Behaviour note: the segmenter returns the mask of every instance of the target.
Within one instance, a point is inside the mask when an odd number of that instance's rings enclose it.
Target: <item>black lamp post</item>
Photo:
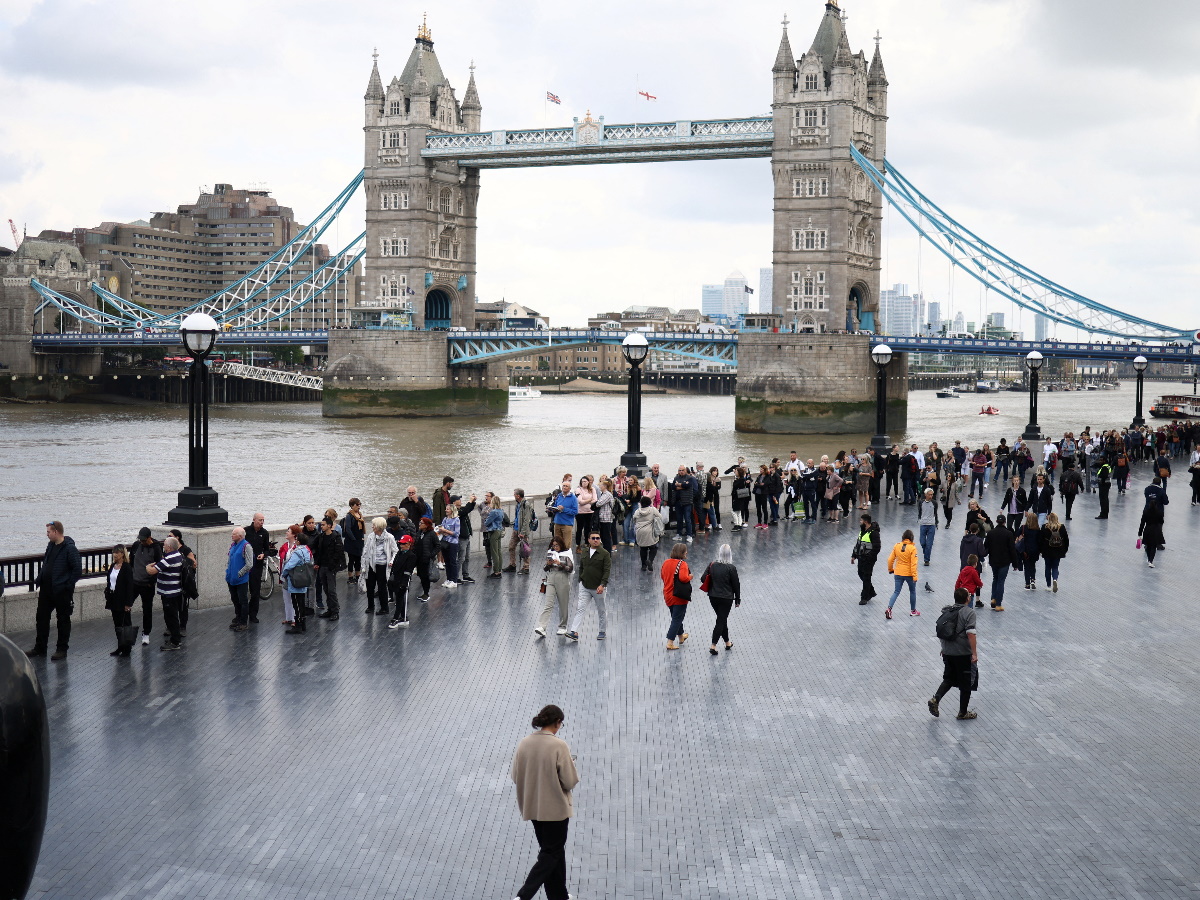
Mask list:
[[[641,372],[640,367],[647,357],[650,347],[646,338],[641,332],[630,332],[622,342],[622,352],[631,369],[628,385],[628,423],[627,452],[622,455],[620,464],[626,468],[629,475],[643,476],[648,469],[646,457],[640,449],[641,405]]]
[[[1130,428],[1137,428],[1146,425],[1143,415],[1144,372],[1148,366],[1148,359],[1140,354],[1132,362],[1137,375],[1136,394],[1136,410],[1135,415]]]
[[[877,367],[877,386],[876,433],[871,443],[871,449],[887,454],[890,446],[890,440],[887,433],[886,416],[886,370],[893,357],[893,352],[887,344],[881,344],[874,347],[871,352],[871,356]]]
[[[189,467],[188,486],[178,494],[178,506],[169,513],[166,524],[193,527],[221,526],[229,524],[228,513],[219,506],[218,493],[208,485],[208,430],[209,372],[205,360],[215,345],[218,329],[217,323],[211,316],[201,313],[192,313],[185,318],[180,328],[186,351],[192,359],[189,375]]]
[[[1025,361],[1030,373],[1029,422],[1022,438],[1027,441],[1041,439],[1040,429],[1037,420],[1038,377],[1039,371],[1044,362],[1043,354],[1035,350],[1027,354]]]

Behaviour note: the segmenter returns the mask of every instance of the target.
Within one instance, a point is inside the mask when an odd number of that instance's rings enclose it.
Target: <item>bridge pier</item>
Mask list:
[[[875,428],[876,372],[869,351],[875,338],[863,335],[768,333],[744,333],[739,335],[735,422],[737,432],[792,434],[871,434]],[[888,430],[893,435],[902,434],[907,424],[908,370],[906,355],[897,354],[888,368]]]
[[[505,415],[508,408],[508,372],[503,360],[477,365],[449,366],[447,332],[428,331],[392,331],[365,329],[340,329],[329,333],[329,362],[325,374],[323,392],[323,415],[327,417],[362,417],[367,416],[404,417]]]

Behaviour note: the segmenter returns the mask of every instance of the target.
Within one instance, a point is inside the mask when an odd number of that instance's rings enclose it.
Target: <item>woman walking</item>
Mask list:
[[[125,545],[117,544],[113,550],[113,561],[107,572],[104,592],[105,600],[105,608],[111,612],[115,631],[118,639],[118,648],[108,655],[112,656],[130,656],[130,648],[121,649],[120,627],[132,625],[131,612],[134,596],[132,581],[132,570]]]
[[[1046,524],[1041,528],[1039,543],[1045,563],[1045,575],[1048,588],[1054,592],[1058,591],[1059,566],[1061,559],[1066,556],[1069,548],[1069,538],[1066,527],[1060,523],[1059,518],[1055,512],[1048,513]]]
[[[885,610],[885,619],[892,620],[892,608],[906,583],[910,597],[910,616],[919,616],[916,606],[916,593],[915,588],[918,571],[918,558],[912,529],[903,531],[901,542],[895,545],[888,558],[888,572],[895,577],[895,590]]]
[[[754,480],[753,488],[756,516],[756,528],[767,528],[769,519],[768,504],[768,495],[770,475],[767,465],[760,465],[759,473]]]
[[[1147,498],[1142,514],[1139,526],[1138,536],[1147,558],[1148,567],[1154,568],[1154,560],[1159,549],[1165,542],[1163,531],[1164,515],[1163,507],[1156,497]]]
[[[651,571],[657,554],[658,544],[665,530],[659,511],[654,508],[648,495],[642,494],[638,510],[634,514],[635,539],[640,551],[642,571]]]
[[[560,612],[557,635],[566,635],[570,605],[570,577],[573,570],[573,555],[560,539],[556,537],[551,539],[544,563],[543,592],[545,596],[545,602],[534,630],[541,638],[546,636],[546,626],[556,603]]]
[[[492,566],[492,572],[486,577],[491,578],[502,578],[502,570],[503,566],[501,545],[504,527],[504,516],[499,498],[493,494],[489,504],[483,526],[486,554]]]
[[[689,636],[683,629],[683,622],[690,600],[692,587],[691,583],[692,577],[686,561],[688,548],[686,543],[678,542],[673,547],[671,555],[662,565],[660,573],[663,583],[663,592],[665,601],[671,614],[671,620],[667,635],[666,650],[679,649]],[[679,645],[673,643],[678,636]]]
[[[1024,523],[1017,535],[1016,546],[1021,558],[1026,590],[1037,590],[1037,564],[1040,554],[1040,528],[1037,514],[1031,510],[1025,513]]]
[[[398,550],[395,538],[386,531],[386,520],[382,517],[376,517],[371,521],[372,531],[365,537],[361,559],[361,568],[366,571],[366,581],[368,605],[364,613],[382,615],[388,612],[389,600],[388,577],[390,567]],[[378,594],[378,611],[375,603]]]
[[[302,525],[292,525],[289,529],[293,546],[281,571],[293,610],[293,625],[287,629],[286,634],[301,634],[306,632],[307,602],[307,591],[315,581],[314,560],[311,550],[300,538],[300,534],[303,529]],[[298,570],[307,567],[307,584],[296,584],[300,578]]]
[[[532,822],[539,847],[538,857],[517,894],[517,900],[530,900],[544,887],[548,900],[569,900],[566,882],[567,869],[565,851],[569,820],[573,815],[571,792],[580,780],[567,742],[557,736],[564,723],[564,713],[557,705],[546,705],[532,720],[531,725],[536,731],[522,739],[518,745],[511,769],[511,777],[516,787],[518,807],[523,820]]]
[[[945,517],[945,528],[949,529],[956,508],[961,502],[961,496],[963,489],[963,484],[959,475],[953,471],[952,465],[946,467],[946,479],[942,489],[942,506]],[[952,455],[949,460],[953,461]]]
[[[441,587],[452,589],[457,587],[459,578],[459,548],[461,529],[462,524],[459,518],[459,512],[454,503],[448,503],[445,510],[445,516],[435,531],[439,537],[439,545],[445,565],[446,578]]]
[[[577,550],[586,541],[586,537],[592,529],[593,509],[597,496],[594,486],[593,475],[584,475],[580,479],[578,488],[574,492],[578,502],[578,510],[575,520],[576,527],[574,541]]]
[[[718,550],[717,559],[709,564],[702,579],[702,588],[708,592],[711,605],[716,616],[710,647],[710,655],[717,655],[717,641],[723,638],[727,652],[732,649],[733,645],[728,632],[728,617],[733,607],[740,607],[740,582],[737,569],[732,562],[732,552],[729,544],[722,544]]]

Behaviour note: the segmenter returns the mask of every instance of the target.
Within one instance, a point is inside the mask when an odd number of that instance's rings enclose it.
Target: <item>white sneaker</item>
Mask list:
[[[546,637],[547,633],[545,629],[541,626],[537,626],[534,630],[535,633],[542,637]]]
[[[1153,562],[1149,562],[1149,560],[1147,564],[1149,566],[1147,567],[1153,568],[1155,567]]]
[[[444,562],[439,561],[438,563],[437,561],[437,568],[445,570],[445,566]]]
[[[692,543],[693,542],[693,538],[690,536],[689,535],[686,539],[687,544],[688,543]]]
[[[143,633],[141,641],[142,645],[149,645],[150,641],[149,635]]]
[[[557,629],[557,635],[562,636],[566,634],[568,629],[561,627]]]
[[[442,583],[442,587],[450,589],[457,587],[457,583],[448,579]]]

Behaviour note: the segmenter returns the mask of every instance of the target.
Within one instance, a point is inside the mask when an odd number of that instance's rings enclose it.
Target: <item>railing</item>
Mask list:
[[[41,571],[44,554],[0,558],[0,574],[5,588],[26,588],[31,591],[36,590],[36,581]],[[112,547],[80,550],[83,578],[98,577],[105,574],[112,562]]]
[[[280,384],[315,390],[323,390],[323,379],[319,377],[239,363],[226,363],[221,370],[223,374],[271,383]]]

